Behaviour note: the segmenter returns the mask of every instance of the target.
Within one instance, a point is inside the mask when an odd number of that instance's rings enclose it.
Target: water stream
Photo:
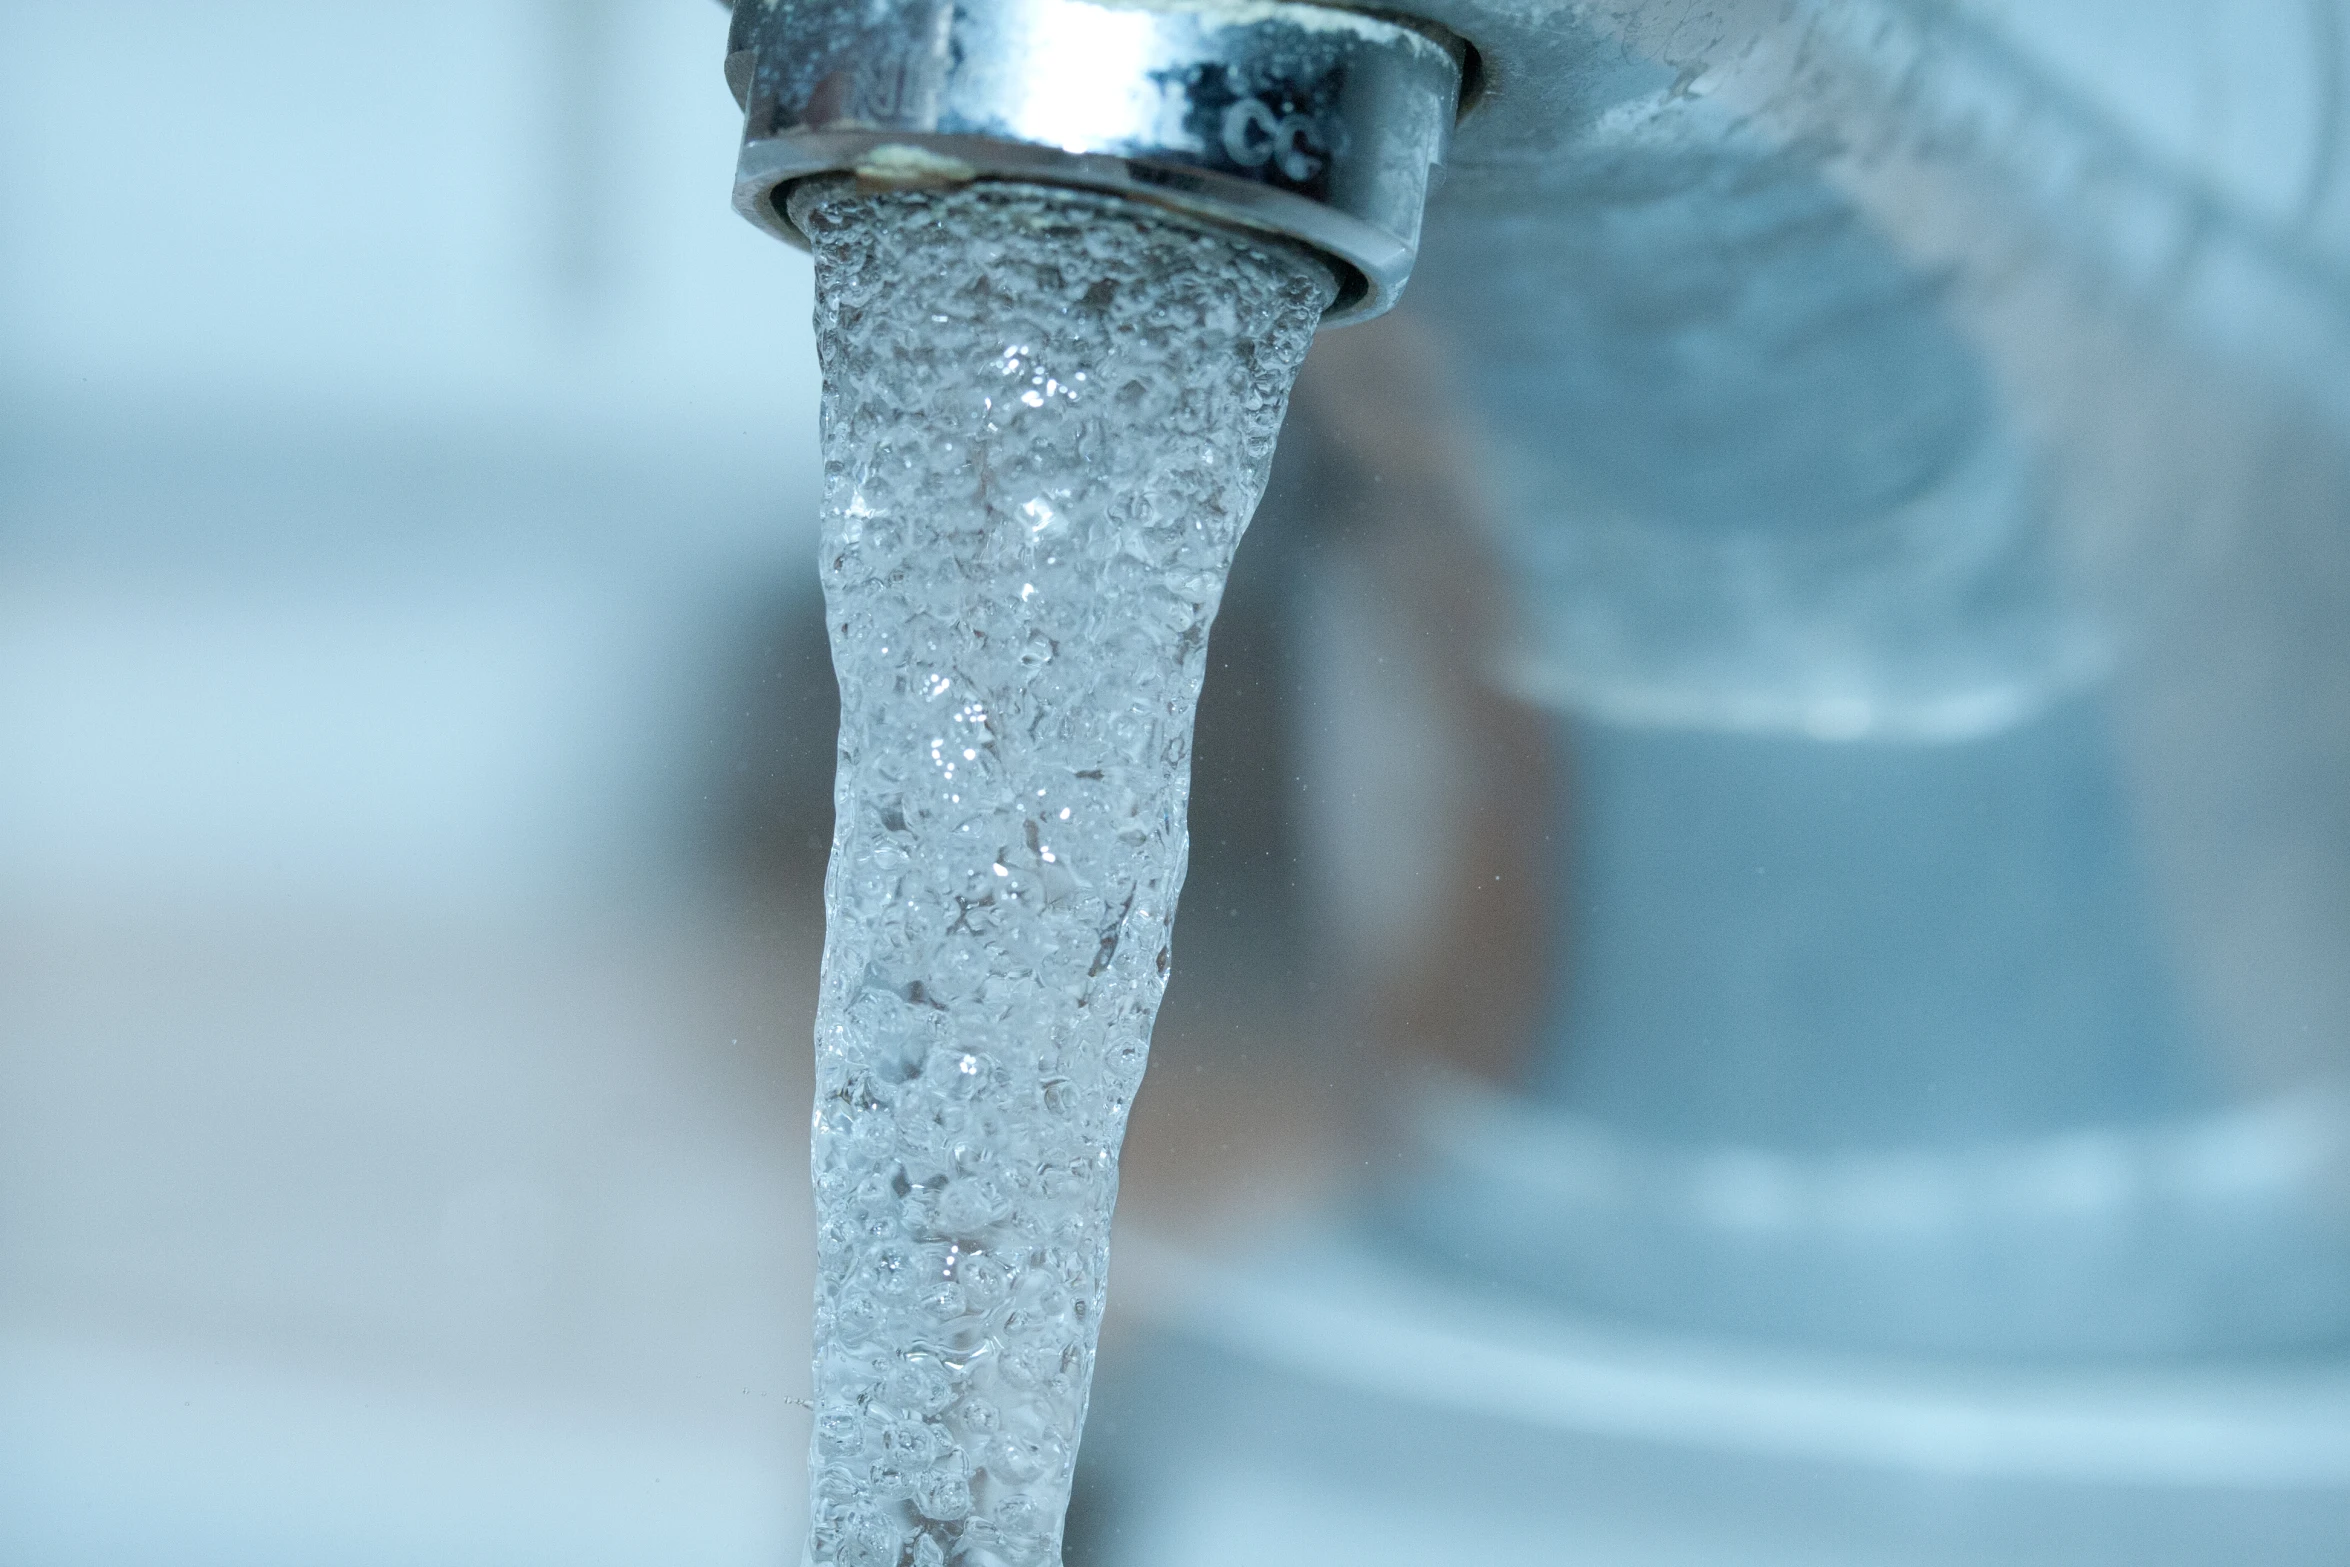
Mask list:
[[[1047,1567],[1056,1563],[1104,1298],[1118,1151],[1169,967],[1171,926],[1184,869],[1191,732],[1209,631],[1234,550],[1260,495],[1293,379],[1334,285],[1326,269],[1301,253],[1108,198],[1008,184],[872,193],[840,181],[793,201],[816,255],[826,477],[821,564],[843,709],[817,1047],[814,1167],[820,1227],[810,1561],[852,1567]]]

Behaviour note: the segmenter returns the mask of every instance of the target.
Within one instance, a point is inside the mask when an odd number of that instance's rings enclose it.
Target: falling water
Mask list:
[[[822,567],[843,710],[817,1048],[814,1160],[820,1247],[810,1561],[849,1567],[1047,1567],[1056,1563],[1104,1297],[1118,1152],[1169,967],[1171,922],[1184,871],[1191,735],[1208,634],[1234,550],[1260,495],[1293,379],[1334,284],[1325,267],[1288,248],[1109,198],[1010,184],[875,193],[841,181],[798,196],[792,212],[816,252],[826,474]]]

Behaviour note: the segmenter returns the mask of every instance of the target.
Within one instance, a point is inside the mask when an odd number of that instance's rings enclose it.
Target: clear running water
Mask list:
[[[1334,285],[1326,269],[1296,251],[1108,198],[1008,184],[870,194],[844,182],[801,194],[792,211],[816,252],[826,478],[822,567],[843,710],[817,1048],[814,1160],[820,1251],[809,1561],[851,1567],[1029,1567],[1056,1563],[1102,1308],[1118,1151],[1168,970],[1170,925],[1184,870],[1191,733],[1208,635],[1233,552],[1261,493],[1293,379]]]

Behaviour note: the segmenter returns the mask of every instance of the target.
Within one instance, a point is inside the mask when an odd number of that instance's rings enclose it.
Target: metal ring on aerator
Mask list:
[[[795,244],[805,244],[787,216],[789,187],[813,176],[853,173],[881,183],[950,183],[983,178],[1016,179],[1106,191],[1298,241],[1336,263],[1341,288],[1326,322],[1369,318],[1395,303],[1415,259],[1431,170],[1442,160],[1460,104],[1466,48],[1439,29],[1283,0],[1225,0],[1196,9],[1156,9],[1100,0],[746,0],[736,6],[726,74],[746,112],[735,205],[756,224]]]

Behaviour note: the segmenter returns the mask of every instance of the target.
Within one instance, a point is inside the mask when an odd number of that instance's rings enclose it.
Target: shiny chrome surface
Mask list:
[[[2298,209],[2267,208],[2155,150],[1971,14],[1981,7],[1902,0],[1414,0],[1410,10],[1457,32],[1478,50],[1480,86],[1431,205],[1413,304],[1441,337],[1488,443],[1500,515],[1520,576],[1543,583],[1508,678],[1543,703],[1627,722],[1823,736],[1952,739],[1998,731],[2093,685],[2133,657],[2153,617],[2193,590],[2181,546],[2205,548],[2264,420],[2310,417],[2339,432],[2350,420],[2350,184],[2320,147]]]
[[[1714,1332],[1938,1353],[2174,1356],[2333,1349],[2350,1339],[2341,1059],[2345,914],[2298,892],[2284,862],[2350,865],[2338,756],[2288,737],[2340,733],[2350,644],[2309,630],[2350,613],[2339,520],[2350,448],[2350,191],[2318,149],[2299,209],[2267,208],[2150,145],[1961,7],[1899,1],[1423,0],[1414,9],[1469,38],[1484,65],[1478,111],[1460,127],[1408,307],[1444,349],[1473,422],[1522,630],[1500,673],[1578,726],[1574,952],[1527,1097],[1421,1119],[1436,1178],[1403,1207],[1442,1253],[1592,1308]],[[1708,861],[1764,774],[1800,753],[1820,853],[1802,854],[1786,821]],[[1607,794],[1601,750],[1678,744],[1716,759]],[[1915,789],[1864,866],[1854,800],[1896,765]],[[1739,998],[1691,1033],[1703,988],[1671,984],[1657,957],[1677,944]],[[2047,817],[2041,840],[1968,844],[1994,802]],[[1982,898],[1974,925],[1924,941],[1961,892]],[[2088,763],[2014,762],[2033,737]],[[2261,952],[2217,934],[2238,921],[2274,934]],[[1642,836],[1664,780],[1678,814]]]
[[[786,204],[790,186],[814,175],[849,173],[891,184],[1009,177],[1109,191],[1298,240],[1338,262],[1344,282],[1331,321],[1369,317],[1393,304],[1412,268],[1431,171],[1442,159],[1461,96],[1463,51],[1440,31],[1322,7],[1275,3],[1165,10],[1076,0],[894,0],[871,6],[840,0],[737,6],[727,74],[747,112],[735,201],[750,220],[796,243]]]

